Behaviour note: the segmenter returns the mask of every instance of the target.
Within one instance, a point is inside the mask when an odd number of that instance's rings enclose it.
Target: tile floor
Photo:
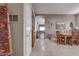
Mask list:
[[[59,45],[56,43],[54,37],[52,40],[44,39],[37,39],[36,42],[36,48],[33,48],[31,55],[32,56],[79,56],[79,46],[73,45],[74,46],[66,45],[60,45],[62,44]]]

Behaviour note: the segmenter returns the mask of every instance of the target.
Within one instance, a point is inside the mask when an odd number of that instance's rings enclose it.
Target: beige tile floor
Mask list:
[[[60,45],[62,44],[59,45],[56,43],[54,37],[52,40],[44,39],[37,39],[36,42],[36,48],[33,48],[31,55],[32,56],[79,56],[79,46],[73,45],[74,46],[66,45]]]

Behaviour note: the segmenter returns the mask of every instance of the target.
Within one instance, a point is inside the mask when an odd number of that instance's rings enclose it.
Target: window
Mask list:
[[[18,21],[18,15],[9,15],[10,22],[11,21]]]
[[[39,31],[45,31],[45,25],[39,25]]]

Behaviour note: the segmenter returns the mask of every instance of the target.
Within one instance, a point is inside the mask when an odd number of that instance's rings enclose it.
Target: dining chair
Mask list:
[[[64,43],[65,45],[65,36],[63,34],[62,35],[60,31],[56,31],[57,43],[60,44]]]
[[[61,32],[57,31],[56,32],[57,43],[60,43],[60,33]]]
[[[79,45],[79,32],[73,32],[72,35],[72,40],[71,44],[73,44],[75,41],[76,45]]]
[[[67,28],[66,32],[65,37],[66,35],[65,41],[66,39],[66,44],[71,44],[72,46],[72,30],[68,30]]]

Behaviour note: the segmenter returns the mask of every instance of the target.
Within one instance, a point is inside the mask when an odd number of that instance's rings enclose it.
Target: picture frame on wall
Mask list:
[[[65,29],[66,28],[65,23],[56,23],[56,29]]]

